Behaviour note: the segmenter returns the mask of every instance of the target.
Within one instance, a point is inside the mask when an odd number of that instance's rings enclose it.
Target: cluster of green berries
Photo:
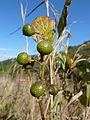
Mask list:
[[[38,52],[42,55],[47,55],[51,53],[53,49],[52,44],[48,41],[40,41],[37,46],[37,48]],[[23,31],[23,35],[30,37],[31,36],[35,34],[35,33],[30,24],[26,24],[23,26],[23,30],[21,31]]]
[[[39,97],[44,95],[46,90],[46,85],[41,81],[37,81],[31,85],[30,92],[32,95],[32,96],[36,97],[40,98]],[[40,41],[37,45],[37,51],[42,55],[46,55],[50,54],[53,50],[52,44],[48,41]],[[18,54],[17,58],[17,62],[22,65],[25,66],[30,63],[32,63],[32,59],[29,59],[29,55],[25,52],[22,52]],[[35,34],[35,33],[32,28],[30,24],[26,24],[24,25],[22,30],[23,34],[24,35],[29,37]],[[53,95],[56,95],[58,93],[58,89],[57,86],[56,86],[52,84],[50,86],[49,93]]]
[[[33,83],[30,89],[30,94],[31,92],[32,96],[36,97],[40,98],[39,97],[44,95],[46,91],[47,86],[41,81],[35,81],[37,82]],[[53,84],[50,84],[52,85],[48,85],[50,86],[48,90],[51,95],[55,96],[58,92],[59,90],[57,86]]]

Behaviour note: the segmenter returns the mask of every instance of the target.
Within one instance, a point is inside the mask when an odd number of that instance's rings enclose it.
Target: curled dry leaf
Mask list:
[[[66,0],[64,6],[61,17],[60,17],[58,25],[58,35],[59,33],[58,37],[61,37],[59,36],[63,33],[62,32],[66,26],[67,25],[67,21],[68,11],[69,5],[71,4],[72,0]]]
[[[74,68],[76,65],[75,61],[73,61],[73,60],[68,54],[64,53],[63,53],[66,58],[68,64],[70,69]]]

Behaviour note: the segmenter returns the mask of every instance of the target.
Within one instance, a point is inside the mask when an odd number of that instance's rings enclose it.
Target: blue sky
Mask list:
[[[25,38],[22,34],[22,30],[20,30],[11,36],[8,34],[14,31],[18,27],[23,25],[20,8],[20,1],[18,0],[0,0],[0,60],[9,58],[14,57],[16,57],[18,53],[23,51],[25,50],[25,46],[26,42]],[[72,36],[70,40],[70,45],[77,45],[82,43],[87,40],[90,40],[90,0],[73,0],[73,1],[70,7],[69,11],[68,22],[71,23],[74,21],[77,21],[77,23],[72,25],[71,28],[71,32]],[[25,20],[25,23],[30,23],[38,16],[42,15],[46,15],[46,11],[45,4],[44,4],[41,6]],[[65,0],[48,0],[54,4],[55,10],[56,8],[59,14],[58,17],[58,20],[62,11]],[[31,36],[28,41],[29,41],[29,54],[33,54],[37,52],[36,47],[36,45],[35,40],[34,42]],[[40,1],[41,0],[28,0],[28,4],[27,13],[31,11]],[[25,6],[26,0],[22,0],[22,2],[25,8]],[[50,10],[50,17],[53,18],[52,13]]]

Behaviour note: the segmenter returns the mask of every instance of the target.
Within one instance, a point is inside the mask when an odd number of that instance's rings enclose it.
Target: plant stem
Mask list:
[[[49,108],[50,100],[50,96],[47,101],[46,109],[45,110],[44,115],[46,119],[46,115]]]
[[[26,37],[26,51],[28,54],[28,37]]]
[[[42,71],[41,80],[44,81],[44,75],[45,69],[45,65],[46,64],[42,63]]]
[[[59,44],[63,39],[67,37],[67,33],[66,35],[63,35],[59,37],[53,47],[53,50],[56,50]],[[51,54],[49,54],[47,58],[46,56],[45,62],[47,65],[47,63],[51,56]],[[64,31],[63,32],[64,34]]]
[[[42,99],[40,100],[39,101],[39,106],[42,119],[43,120],[45,120],[43,107],[42,103]]]
[[[21,13],[22,17],[23,25],[25,24],[25,20],[26,12],[28,4],[28,1],[26,0],[26,5],[24,10],[24,8],[21,0],[20,1],[21,9]],[[26,51],[28,54],[28,37],[25,37],[26,41]]]
[[[45,1],[46,5],[46,13],[48,17],[49,15],[49,1],[47,0]]]
[[[50,81],[52,85],[53,83],[53,64],[52,55],[50,58]],[[52,120],[52,116],[53,110],[52,111],[53,105],[53,95],[50,95],[51,99],[51,103],[50,108],[51,106],[50,110],[51,108],[50,120]]]

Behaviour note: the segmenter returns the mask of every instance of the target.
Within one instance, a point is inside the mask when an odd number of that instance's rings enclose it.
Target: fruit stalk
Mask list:
[[[42,63],[42,69],[41,80],[44,81],[44,77],[45,65],[46,64]]]
[[[39,105],[40,111],[42,119],[43,120],[45,120],[43,107],[42,102],[42,98],[40,101],[39,99],[39,103],[38,101]]]
[[[59,44],[63,39],[67,37],[67,34],[60,36],[57,40],[53,47],[53,51],[57,48]],[[47,64],[51,56],[51,54],[50,54],[46,57],[45,62]],[[65,32],[64,30],[63,33]]]
[[[46,8],[47,16],[49,16],[49,1],[47,0],[45,1],[46,5]]]
[[[28,54],[28,37],[26,35],[26,51]]]
[[[51,84],[53,84],[53,63],[52,56],[50,56],[50,76]],[[53,110],[52,112],[53,104],[53,95],[50,95],[51,99],[51,106],[50,104],[51,109],[50,107],[51,111],[50,120],[52,120],[52,116]]]

